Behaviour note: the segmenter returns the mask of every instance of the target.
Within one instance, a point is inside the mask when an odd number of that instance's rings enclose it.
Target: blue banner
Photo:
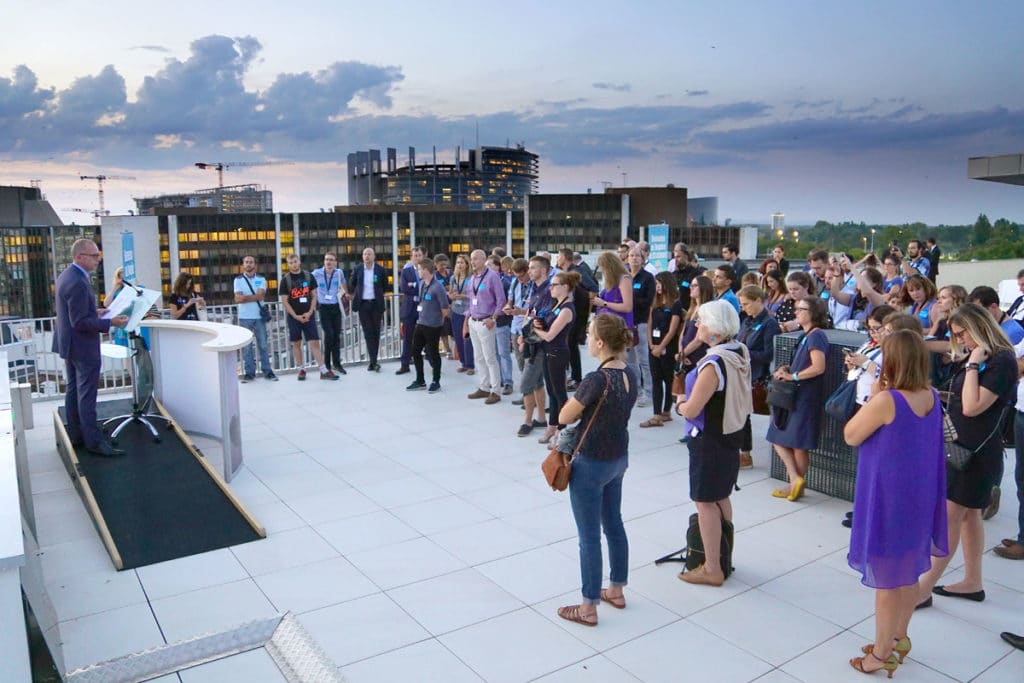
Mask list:
[[[668,270],[668,265],[671,252],[669,242],[669,224],[661,224],[647,226],[647,240],[650,246],[650,257],[649,262],[660,272]]]
[[[136,267],[134,253],[134,236],[132,232],[125,231],[121,233],[122,266],[123,270],[123,279],[136,285]]]

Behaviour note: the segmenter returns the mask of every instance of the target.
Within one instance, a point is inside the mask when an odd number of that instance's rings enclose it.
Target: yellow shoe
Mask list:
[[[793,502],[797,501],[801,497],[802,497],[806,482],[803,477],[797,477],[795,481],[792,484],[791,491],[787,498],[789,501]]]
[[[788,498],[790,494],[782,490],[772,490],[772,496],[778,498]]]

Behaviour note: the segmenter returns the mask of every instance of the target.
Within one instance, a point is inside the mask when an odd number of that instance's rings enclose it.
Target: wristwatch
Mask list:
[[[965,370],[979,370],[980,372],[980,364],[976,362],[968,362],[965,366]]]

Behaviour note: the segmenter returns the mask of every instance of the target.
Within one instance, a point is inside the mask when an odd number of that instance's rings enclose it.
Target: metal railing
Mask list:
[[[52,349],[55,317],[9,320],[1,323],[5,328],[3,338],[12,340],[0,346],[0,351],[6,351],[11,382],[30,384],[34,400],[49,400],[64,396],[66,382],[64,361]],[[291,351],[283,306],[278,302],[267,302],[272,318],[267,324],[269,353],[275,373],[297,370]],[[398,314],[401,295],[387,295],[378,358],[382,361],[398,359],[401,352],[400,324]],[[343,310],[341,325],[341,357],[344,365],[367,362],[366,348],[357,312]],[[124,391],[131,387],[129,360],[102,357],[99,390],[104,393]],[[237,305],[205,307],[207,321],[237,325]],[[101,335],[101,343],[117,343],[115,333]],[[308,346],[304,344],[304,366],[313,362]],[[162,310],[161,318],[170,318],[169,310]],[[242,354],[238,351],[239,362]]]

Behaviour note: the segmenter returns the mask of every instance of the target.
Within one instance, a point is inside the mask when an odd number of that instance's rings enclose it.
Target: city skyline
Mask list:
[[[868,2],[850,8],[795,1],[783,7],[737,1],[716,6],[655,1],[631,7],[605,1],[516,5],[516,12],[460,1],[438,6],[306,2],[300,7],[229,0],[213,8],[186,0],[164,15],[118,0],[97,9],[59,2],[42,8],[16,0],[0,76],[0,184],[21,184],[39,178],[51,203],[66,221],[83,219],[65,208],[96,209],[96,186],[77,175],[135,176],[106,184],[107,208],[125,214],[136,197],[214,187],[216,175],[193,168],[194,162],[289,160],[294,165],[230,169],[224,184],[260,183],[272,190],[278,211],[311,211],[346,203],[345,155],[358,149],[416,146],[420,161],[437,145],[439,161],[453,162],[456,148],[520,143],[540,156],[540,192],[601,192],[603,186],[687,186],[690,196],[718,195],[720,219],[766,224],[777,210],[794,226],[816,221],[972,223],[978,213],[1024,221],[1020,188],[966,179],[967,158],[1024,151],[1024,48],[1015,35],[1024,18],[1020,3]]]

